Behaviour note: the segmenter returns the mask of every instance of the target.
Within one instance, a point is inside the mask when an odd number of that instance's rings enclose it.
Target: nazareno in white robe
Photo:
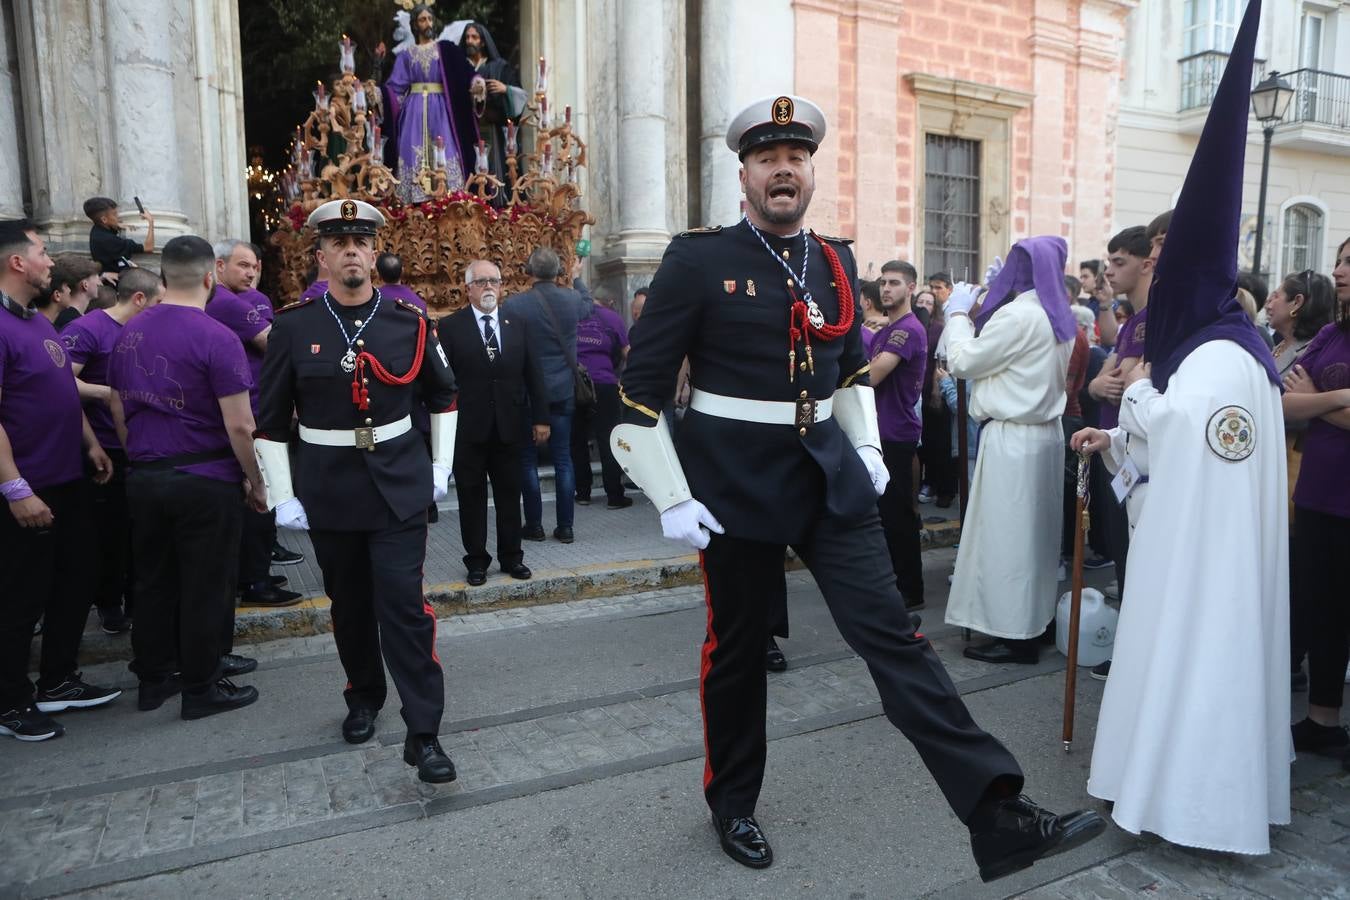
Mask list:
[[[969,317],[950,317],[944,329],[948,369],[957,377],[973,380],[969,414],[984,422],[945,622],[999,638],[1022,639],[1039,636],[1055,615],[1065,462],[1060,418],[1066,403],[1065,387],[1073,340],[1058,342],[1036,292],[1028,290],[995,311],[976,338]]]
[[[1130,548],[1130,561],[1112,663],[1099,715],[1088,789],[1097,798],[1114,801],[1113,819],[1131,833],[1150,832],[1179,845],[1246,854],[1269,853],[1269,825],[1290,822],[1289,767],[1291,762],[1286,464],[1281,396],[1260,364],[1230,340],[1205,343],[1185,358],[1162,395],[1146,379],[1129,386],[1121,403],[1130,407],[1131,425],[1147,432],[1151,483]]]

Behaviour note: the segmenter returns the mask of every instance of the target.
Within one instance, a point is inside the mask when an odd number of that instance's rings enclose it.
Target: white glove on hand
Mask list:
[[[276,526],[296,530],[310,530],[306,512],[298,498],[292,497],[278,505],[275,510]]]
[[[965,282],[960,282],[955,285],[944,306],[944,310],[947,314],[964,313],[968,315],[975,304],[978,294],[979,287]]]
[[[885,465],[882,455],[879,450],[869,445],[865,445],[857,448],[857,452],[867,470],[877,495],[881,496],[885,491],[890,479],[889,472]]]
[[[724,527],[715,519],[707,508],[697,500],[689,499],[678,503],[661,513],[662,528],[664,537],[684,542],[699,550],[705,549],[710,541],[710,532],[724,533]]]
[[[996,255],[993,261],[985,270],[983,284],[987,286],[998,276],[1004,266],[1004,262],[1001,257]]]
[[[451,476],[451,470],[442,466],[433,464],[433,502],[436,503],[446,499],[448,495],[448,483]]]

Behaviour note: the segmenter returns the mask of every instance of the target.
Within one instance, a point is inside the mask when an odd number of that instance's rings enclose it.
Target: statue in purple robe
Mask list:
[[[398,177],[397,196],[406,203],[422,202],[431,193],[437,170],[443,170],[448,191],[461,190],[474,163],[478,132],[473,100],[484,98],[487,84],[468,61],[462,49],[450,41],[438,40],[433,11],[424,3],[413,8],[411,21],[415,42],[397,54],[390,74],[383,87],[385,112],[394,140],[390,143],[386,162]]]

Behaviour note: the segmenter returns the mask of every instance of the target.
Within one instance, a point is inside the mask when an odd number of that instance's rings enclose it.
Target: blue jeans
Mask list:
[[[551,432],[548,444],[555,471],[555,486],[557,527],[572,528],[574,520],[575,475],[571,455],[571,436],[575,399],[569,398],[549,405],[549,423]],[[522,494],[524,526],[527,530],[542,527],[542,501],[538,467],[538,456],[531,431],[521,452],[522,478]]]

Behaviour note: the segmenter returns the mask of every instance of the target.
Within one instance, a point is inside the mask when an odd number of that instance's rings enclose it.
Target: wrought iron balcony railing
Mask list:
[[[1350,129],[1350,76],[1307,68],[1280,74],[1295,89],[1295,95],[1281,123],[1306,123],[1323,125],[1341,129]],[[1179,60],[1181,78],[1179,109],[1183,112],[1207,107],[1212,101],[1229,55],[1219,51],[1208,51]],[[1253,75],[1253,86],[1266,76],[1264,61],[1258,60]]]

